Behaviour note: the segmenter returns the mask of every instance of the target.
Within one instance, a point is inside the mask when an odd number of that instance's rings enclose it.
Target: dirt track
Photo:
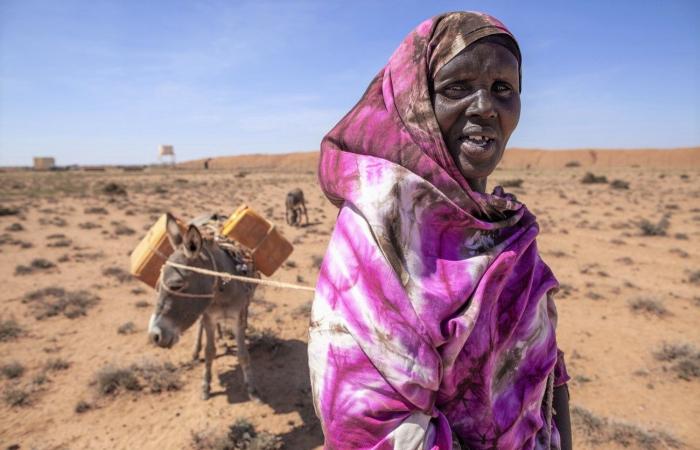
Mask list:
[[[296,246],[290,262],[273,277],[283,281],[313,285],[337,213],[315,185],[314,166],[306,164],[286,171],[255,171],[239,165],[236,170],[121,171],[44,173],[6,172],[0,179],[0,207],[17,208],[17,214],[0,216],[0,269],[6,284],[0,295],[0,362],[1,366],[0,448],[18,444],[22,449],[135,448],[191,448],[195,432],[201,437],[220,434],[242,417],[258,429],[279,436],[289,450],[319,448],[323,438],[311,404],[306,359],[307,323],[311,296],[304,292],[260,289],[251,308],[251,355],[263,401],[260,405],[246,400],[235,355],[225,355],[221,344],[214,367],[213,398],[206,402],[199,400],[202,365],[189,362],[195,334],[190,330],[173,350],[158,350],[147,343],[146,328],[155,297],[148,287],[128,277],[119,280],[119,269],[128,270],[128,253],[159,214],[168,210],[187,219],[207,210],[228,213],[244,202],[268,216]],[[513,169],[497,170],[489,184],[522,179],[521,187],[509,188],[537,214],[541,227],[539,249],[563,285],[558,301],[560,347],[566,352],[570,374],[576,448],[664,448],[677,442],[659,432],[669,433],[690,448],[698,448],[700,405],[700,245],[700,168],[682,169],[594,167],[595,174],[629,182],[629,189],[613,189],[609,183],[581,184],[587,167]],[[156,386],[141,377],[138,390],[119,389],[104,395],[95,380],[103,367],[157,367],[166,361],[174,367],[158,374],[178,380]],[[284,193],[298,185],[307,195],[311,225],[297,229],[284,225]],[[32,297],[31,292],[50,287],[65,289],[66,310],[46,309],[52,297],[47,291]],[[103,193],[109,181],[124,186],[127,195]],[[4,368],[16,361],[24,369],[22,374],[11,379]],[[45,268],[31,262],[40,257],[56,266]],[[664,236],[644,236],[664,228],[663,217],[668,218]],[[22,329],[12,338],[12,321]],[[79,299],[100,298],[94,305]],[[75,412],[80,401],[85,412]]]

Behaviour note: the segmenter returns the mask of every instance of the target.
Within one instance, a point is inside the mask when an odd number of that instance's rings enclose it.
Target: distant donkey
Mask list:
[[[234,319],[234,329],[237,346],[238,360],[241,367],[247,392],[250,399],[258,399],[245,340],[248,308],[257,285],[233,280],[227,281],[218,278],[164,265],[157,287],[158,297],[155,312],[151,317],[148,331],[151,342],[162,348],[170,348],[177,343],[181,334],[201,318],[193,357],[198,360],[203,330],[206,335],[205,358],[205,369],[201,396],[205,400],[210,397],[211,367],[216,354],[214,324],[223,319]],[[167,260],[183,265],[252,277],[258,276],[251,264],[246,264],[241,255],[230,254],[213,240],[205,240],[197,227],[191,224],[183,237],[174,217],[168,213],[166,225],[168,237],[175,251]]]
[[[285,212],[286,220],[289,225],[296,226],[301,226],[301,215],[303,211],[305,217],[307,226],[309,222],[303,191],[299,187],[288,192],[286,197]]]

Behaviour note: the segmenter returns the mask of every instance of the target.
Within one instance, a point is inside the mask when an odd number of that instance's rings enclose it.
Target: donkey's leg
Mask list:
[[[207,400],[210,395],[210,385],[212,376],[211,374],[212,364],[216,353],[214,329],[212,322],[208,314],[204,313],[201,320],[206,334],[205,359],[205,370],[202,388],[202,399]]]
[[[201,350],[201,343],[203,331],[203,325],[202,320],[200,320],[198,326],[197,338],[193,352],[193,360],[197,361],[199,359],[199,355]]]
[[[244,381],[248,395],[251,400],[259,401],[253,377],[252,370],[250,363],[250,358],[245,341],[245,331],[247,320],[247,307],[244,307],[238,314],[235,327],[236,327],[235,333],[238,350],[238,360],[243,372]]]
[[[222,327],[220,322],[217,322],[216,325],[218,339],[221,340],[224,338],[224,333],[223,335]]]
[[[305,202],[302,198],[302,204],[304,215],[305,215],[306,223],[307,227],[309,224],[309,220],[306,205],[305,206]]]

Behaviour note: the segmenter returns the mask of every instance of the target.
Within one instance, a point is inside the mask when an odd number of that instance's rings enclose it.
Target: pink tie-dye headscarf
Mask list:
[[[498,20],[479,13],[449,13],[423,22],[405,39],[350,113],[325,137],[321,145],[319,179],[324,192],[341,210],[320,272],[310,326],[309,361],[315,408],[323,426],[327,449],[452,449],[453,436],[467,448],[527,449],[544,447],[551,436],[552,446],[558,448],[556,428],[548,429],[544,401],[548,379],[557,366],[556,385],[567,381],[565,370],[558,362],[555,334],[556,313],[550,293],[558,283],[537,252],[535,238],[539,231],[534,217],[522,204],[498,188],[490,195],[472,191],[446,149],[430,100],[430,79],[443,65],[476,40],[492,34],[511,34]]]

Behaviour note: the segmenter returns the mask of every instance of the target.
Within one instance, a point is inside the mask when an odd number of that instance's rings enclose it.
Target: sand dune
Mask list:
[[[507,150],[500,167],[504,169],[547,169],[562,168],[572,164],[578,164],[582,167],[599,168],[626,167],[661,168],[700,168],[700,147],[673,149],[634,149],[630,150],[608,149],[547,150],[511,148]],[[318,151],[274,155],[264,154],[233,156],[212,158],[209,163],[210,169],[271,170],[314,170],[318,163]],[[205,160],[201,159],[184,162],[179,166],[189,168],[202,168]]]

